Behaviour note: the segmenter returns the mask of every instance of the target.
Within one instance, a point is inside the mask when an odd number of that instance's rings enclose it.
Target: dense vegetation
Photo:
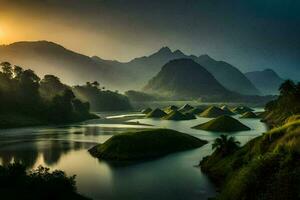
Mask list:
[[[84,85],[80,86],[79,85],[74,87],[73,91],[78,98],[84,101],[88,101],[91,105],[91,109],[97,111],[113,111],[128,110],[132,109],[132,107],[128,98],[128,97],[118,93],[118,91],[112,92],[114,91],[106,90],[105,91],[105,87],[100,88],[100,84],[96,81],[92,83],[88,82]]]
[[[0,166],[0,187],[1,199],[8,199],[15,200],[19,199],[28,200],[38,200],[42,199],[49,200],[55,199],[57,200],[70,199],[79,200],[88,199],[76,193],[76,187],[75,176],[68,177],[63,171],[56,170],[50,173],[49,168],[39,167],[35,170],[26,173],[26,168],[20,164],[10,164],[6,166]]]
[[[219,148],[210,156],[204,158],[200,163],[202,171],[204,172],[217,183],[220,188],[220,193],[216,199],[234,200],[238,200],[242,199],[247,200],[257,199],[266,200],[279,200],[283,199],[288,200],[300,199],[300,129],[299,104],[300,100],[299,91],[299,86],[290,81],[286,81],[280,88],[280,95],[277,100],[270,103],[266,106],[266,121],[277,127],[252,140],[241,148],[236,145],[229,145],[233,147],[225,153],[219,150],[228,145],[228,141],[219,142]]]
[[[283,124],[288,117],[299,114],[300,112],[300,83],[296,84],[292,81],[288,80],[281,85],[279,89],[280,93],[279,97],[277,99],[270,102],[266,105],[265,121],[271,126],[279,126]]]
[[[76,98],[74,94],[70,88],[60,82],[58,78],[52,75],[46,75],[42,80],[31,70],[25,70],[18,66],[13,66],[7,62],[1,63],[2,70],[0,74],[0,127],[2,128],[19,126],[43,124],[48,123],[61,123],[78,121],[95,117],[89,113],[89,103],[84,103]]]
[[[192,136],[172,130],[164,129],[156,129],[154,130],[150,130],[138,132],[124,133],[116,135],[112,137],[104,143],[96,146],[90,149],[90,153],[94,156],[100,159],[117,161],[121,161],[136,160],[153,158],[165,155],[174,152],[186,150],[195,148],[200,147],[207,142]]]

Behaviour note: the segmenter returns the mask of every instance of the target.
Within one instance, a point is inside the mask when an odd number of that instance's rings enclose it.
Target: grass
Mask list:
[[[229,111],[222,110],[222,109],[215,106],[211,106],[208,108],[199,115],[201,117],[214,118],[224,115],[232,115],[233,113]]]
[[[257,115],[253,112],[250,111],[245,113],[239,118],[259,118],[258,115]]]
[[[260,199],[264,200],[273,199],[299,199],[300,195],[299,184],[300,186],[300,120],[295,117],[292,121],[279,128],[275,128],[259,137],[252,140],[232,154],[225,156],[220,155],[217,151],[210,156],[206,157],[200,163],[202,171],[208,175],[221,189],[219,194],[216,199],[228,200],[251,199]]]
[[[175,120],[173,121],[187,120],[196,119],[196,117],[192,114],[184,114],[178,111],[172,111],[172,112],[162,118],[162,119],[167,120]]]
[[[250,130],[250,128],[246,126],[237,120],[229,116],[228,116],[224,115],[226,116],[221,116],[215,119],[209,121],[205,123],[192,127],[195,129],[199,129],[208,131],[221,132],[228,132],[243,131]]]
[[[150,112],[145,116],[148,118],[161,118],[167,115],[165,112],[160,109],[159,110],[158,108]]]
[[[156,130],[151,130],[136,132],[124,133],[116,135],[112,137],[104,143],[96,146],[89,150],[92,155],[100,159],[106,160],[117,161],[121,161],[140,160],[153,158],[166,155],[170,153],[192,149],[200,147],[208,142],[189,135],[172,130],[164,129],[154,129]]]

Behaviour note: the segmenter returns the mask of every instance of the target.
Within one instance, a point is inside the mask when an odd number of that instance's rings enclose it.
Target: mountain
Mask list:
[[[203,55],[196,58],[194,58],[194,60],[207,69],[210,73],[214,75],[215,77],[223,86],[232,91],[237,92],[241,94],[248,95],[259,95],[260,93],[259,91],[245,75],[239,70],[235,67],[228,63],[223,61],[217,61],[213,59],[207,55]]]
[[[164,65],[159,73],[153,78],[147,84],[144,89],[147,92],[161,95],[170,97],[189,98],[197,98],[209,96],[220,96],[225,95],[231,93],[226,89],[215,79],[213,75],[209,73],[206,69],[194,61],[190,59],[176,59],[178,60],[173,60]]]
[[[46,41],[38,41],[34,42],[19,42],[8,45],[4,45],[0,46],[0,62],[7,61],[20,66],[34,70],[38,75],[42,76],[46,74],[52,74],[61,77],[62,81],[69,84],[81,84],[87,81],[92,81],[96,80],[105,86],[119,88],[120,81],[123,76],[122,72],[116,67],[100,61],[96,62],[89,57],[69,50],[55,43]],[[114,82],[110,81],[114,79]]]
[[[139,57],[127,62],[121,62],[114,60],[105,60],[96,56],[90,57],[77,53],[55,43],[46,41],[37,41],[33,42],[18,42],[8,45],[4,45],[0,46],[0,61],[8,61],[14,64],[33,69],[40,77],[46,74],[52,74],[61,77],[62,81],[68,84],[81,84],[87,81],[98,81],[101,85],[111,89],[116,89],[123,91],[134,89],[140,89],[150,79],[158,73],[163,65],[172,60],[182,58],[187,58],[192,59],[198,63],[212,74],[223,86],[229,90],[248,95],[259,94],[257,90],[249,80],[235,67],[223,61],[217,61],[206,55],[197,57],[192,55],[188,56],[179,50],[173,51],[167,47],[163,47],[158,51],[148,56]]]
[[[262,71],[256,71],[245,73],[246,77],[260,90],[263,94],[268,95],[278,94],[278,90],[280,86],[284,81],[274,70],[270,69],[266,69]]]
[[[120,69],[126,70],[126,72],[132,77],[129,82],[124,83],[128,88],[135,89],[141,89],[140,85],[141,86],[145,85],[149,79],[150,79],[156,74],[160,71],[161,67],[169,61],[172,60],[186,57],[182,52],[178,50],[173,52],[167,47],[162,47],[160,50],[154,53],[149,56],[145,56],[134,59],[128,62],[120,62],[113,60],[105,60],[95,56],[91,58],[96,62],[105,63],[112,66],[116,66]]]
[[[256,95],[260,94],[253,84],[249,81],[245,75],[235,67],[223,61],[217,61],[207,55],[202,55],[198,57],[193,55],[187,55],[179,50],[171,51],[171,49],[167,47],[163,47],[158,51],[149,56],[145,56],[131,60],[130,62],[124,63],[119,62],[115,61],[104,60],[97,57],[93,57],[94,61],[104,62],[110,65],[125,68],[133,74],[135,75],[135,79],[131,81],[133,81],[131,85],[136,87],[136,85],[145,85],[147,79],[148,80],[160,71],[161,67],[168,62],[175,59],[184,58],[192,59],[208,70],[220,83],[228,89],[232,91],[247,95]]]

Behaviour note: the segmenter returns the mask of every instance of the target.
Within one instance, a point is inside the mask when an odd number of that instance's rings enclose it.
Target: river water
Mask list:
[[[76,174],[77,185],[79,193],[91,198],[104,200],[108,199],[137,200],[160,199],[158,200],[170,199],[174,200],[178,199],[191,200],[195,199],[199,200],[214,196],[216,194],[215,187],[201,171],[198,167],[195,167],[203,157],[212,153],[211,146],[211,142],[222,133],[217,133],[191,129],[191,127],[210,120],[206,118],[198,118],[194,120],[184,121],[174,121],[147,119],[142,119],[138,114],[134,120],[134,113],[130,113],[130,122],[138,122],[141,124],[149,124],[154,126],[123,124],[119,124],[118,121],[112,121],[121,117],[126,117],[126,113],[107,113],[103,116],[109,117],[111,121],[100,119],[88,121],[83,123],[61,126],[34,127],[0,130],[0,163],[5,164],[16,161],[26,164],[29,170],[37,167],[41,165],[48,167],[52,170],[56,169],[60,169],[64,171],[69,175]],[[190,134],[196,137],[210,141],[207,145],[196,149],[168,155],[161,158],[131,165],[119,166],[112,165],[104,161],[100,161],[89,154],[87,150],[98,143],[103,143],[112,136],[116,134],[128,131],[134,131],[147,128],[168,128]],[[238,119],[243,123],[251,128],[251,131],[239,132],[232,134],[243,144],[266,131],[266,126],[257,119]]]

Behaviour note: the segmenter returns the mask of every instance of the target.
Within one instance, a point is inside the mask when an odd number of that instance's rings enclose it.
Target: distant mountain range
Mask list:
[[[214,76],[203,67],[191,59],[178,59],[170,61],[164,65],[158,74],[153,78],[149,82],[144,89],[146,92],[174,98],[196,98],[212,96],[221,96],[228,95],[232,93],[225,88],[216,80]]]
[[[4,45],[0,46],[0,61],[7,61],[20,66],[33,69],[38,75],[51,74],[61,77],[63,82],[74,85],[96,80],[103,86],[112,89],[123,91],[132,89],[139,90],[143,88],[148,82],[151,79],[159,73],[163,65],[174,59],[184,58],[193,60],[208,71],[222,86],[228,90],[248,95],[257,95],[261,94],[259,91],[245,75],[235,67],[223,61],[217,61],[206,55],[198,56],[190,55],[186,55],[179,50],[171,51],[168,47],[164,47],[151,55],[142,57],[136,58],[128,62],[122,62],[109,60],[105,60],[95,56],[91,57],[86,56],[67,49],[55,43],[46,41],[38,41],[34,42],[19,42],[8,45]]]
[[[267,70],[260,71],[256,71],[245,73],[246,77],[264,94],[267,95],[271,95],[278,94],[278,90],[280,86],[284,81],[274,70],[270,69],[265,69]]]
[[[81,84],[89,81],[98,80],[103,85],[117,88],[122,82],[122,77],[129,77],[123,74],[122,70],[103,62],[96,62],[89,57],[69,50],[55,43],[46,41],[39,41],[35,42],[19,42],[8,45],[4,45],[0,46],[0,62],[5,61],[11,62],[12,64],[19,65],[25,68],[29,68],[35,71],[38,75],[51,74],[61,77],[63,82],[70,84]]]
[[[133,85],[145,85],[149,79],[158,73],[163,65],[172,60],[182,58],[188,58],[193,60],[198,63],[210,72],[223,86],[232,91],[237,92],[248,95],[259,95],[260,93],[256,87],[250,82],[244,74],[235,67],[223,61],[217,61],[207,55],[196,56],[192,55],[186,55],[179,50],[172,51],[167,47],[163,47],[158,51],[150,56],[146,56],[134,59],[129,62],[125,63],[118,62],[116,61],[104,60],[97,57],[93,57],[93,60],[110,65],[115,66],[121,66],[121,68],[125,68],[129,71],[136,76],[135,80],[131,80]]]

